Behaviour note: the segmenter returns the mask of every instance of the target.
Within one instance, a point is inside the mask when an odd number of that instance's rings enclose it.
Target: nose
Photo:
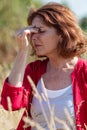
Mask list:
[[[39,34],[37,33],[33,33],[31,36],[32,41],[33,40],[37,40],[39,38]]]

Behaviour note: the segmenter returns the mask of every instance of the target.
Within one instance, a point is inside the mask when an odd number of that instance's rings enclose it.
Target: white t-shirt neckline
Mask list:
[[[57,90],[50,90],[46,88],[42,77],[41,78],[40,80],[42,85],[41,86],[44,92],[45,91],[47,94],[48,98],[55,98],[61,96],[68,90],[71,88],[72,90],[72,84],[63,89]]]

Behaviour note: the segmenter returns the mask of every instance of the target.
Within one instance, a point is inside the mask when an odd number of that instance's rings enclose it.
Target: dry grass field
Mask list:
[[[23,113],[24,109],[20,109],[22,110],[12,112],[11,110],[8,111],[4,110],[2,106],[0,104],[0,130],[15,130],[16,129],[19,122]],[[2,88],[5,77],[9,74],[9,71],[11,66],[5,64],[1,64],[3,65],[0,65],[0,94],[2,89]]]
[[[16,129],[21,118],[24,111],[24,109],[20,109],[22,110],[12,112],[11,110],[8,111],[4,110],[2,106],[0,104],[0,130],[15,130]],[[0,65],[0,94],[2,89],[2,88],[5,77],[8,77],[6,76],[10,73],[9,72],[11,66],[5,64],[1,64],[3,65]]]
[[[16,130],[16,129],[21,118],[24,111],[24,109],[20,109],[22,110],[11,112],[13,111],[7,111],[2,108],[2,106],[0,106],[0,130]]]

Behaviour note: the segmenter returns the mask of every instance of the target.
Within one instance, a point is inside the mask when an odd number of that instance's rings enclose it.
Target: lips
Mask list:
[[[37,48],[41,47],[41,45],[37,44],[35,44],[34,47]]]
[[[39,42],[38,44],[38,41],[34,40],[32,40],[33,46],[36,50],[37,49],[42,46]]]

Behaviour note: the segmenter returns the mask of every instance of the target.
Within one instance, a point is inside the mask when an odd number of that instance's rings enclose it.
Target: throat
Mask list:
[[[71,83],[71,72],[73,71],[70,70],[66,72],[66,71],[61,70],[57,70],[53,71],[55,70],[51,70],[47,72],[43,75],[43,77],[44,83],[47,89],[56,90],[62,89],[70,85]]]
[[[49,60],[47,67],[47,71],[54,71],[52,73],[56,72],[67,71],[73,70],[78,61],[78,59],[79,58],[75,57],[72,59],[66,59],[68,60],[64,59],[60,61],[58,61],[56,60],[55,62],[51,60],[52,61]]]
[[[71,73],[72,73],[74,69],[76,64],[77,64],[78,58],[75,59],[75,57],[73,60],[69,60],[65,62],[66,61],[61,62],[59,66],[59,64],[56,64],[59,62],[56,62],[55,66],[56,65],[55,67],[54,64],[51,64],[53,63],[49,61],[47,65],[47,70],[45,74],[43,76],[44,83],[46,87],[47,88],[52,90],[56,90],[65,88],[70,85],[71,85],[72,81],[71,80]]]

